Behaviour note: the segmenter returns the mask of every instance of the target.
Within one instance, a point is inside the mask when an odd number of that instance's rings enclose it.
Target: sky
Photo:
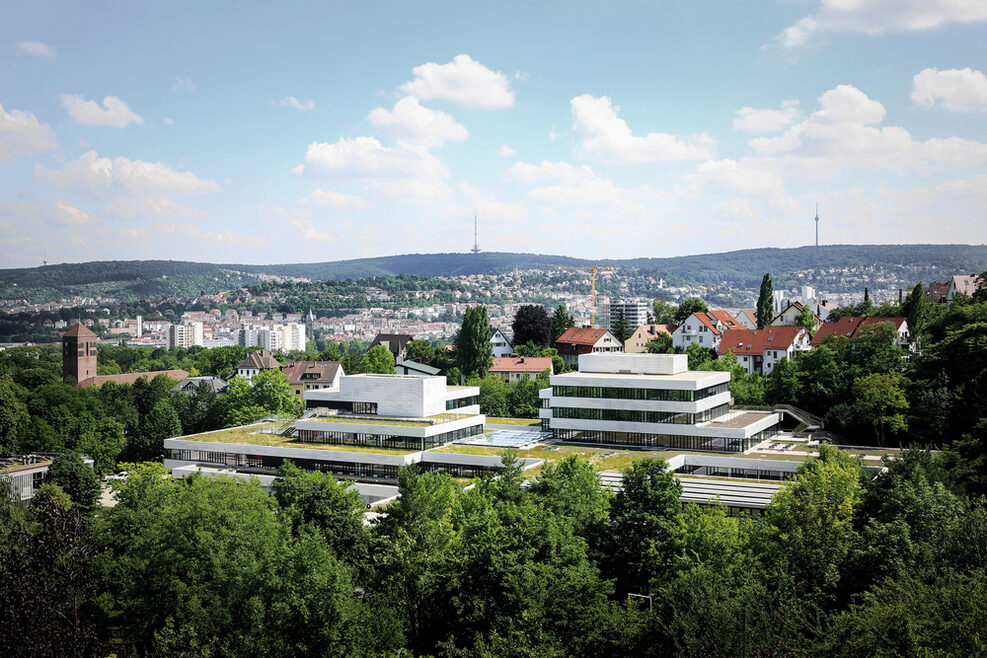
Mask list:
[[[480,249],[597,258],[662,257],[760,247],[791,247],[813,244],[817,202],[821,244],[987,243],[987,3],[983,0],[757,0],[561,2],[264,2],[80,3],[35,1],[8,5],[0,22],[0,268],[111,259],[167,259],[258,264],[326,261],[409,253],[466,252],[472,247],[475,214]]]

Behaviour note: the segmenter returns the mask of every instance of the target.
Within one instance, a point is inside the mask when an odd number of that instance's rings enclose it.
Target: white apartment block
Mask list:
[[[543,429],[551,431],[555,439],[569,442],[636,447],[662,447],[683,450],[702,450],[724,452],[745,452],[776,433],[780,421],[779,414],[772,412],[731,411],[730,407],[729,372],[688,371],[688,357],[684,355],[615,353],[579,355],[579,371],[551,376],[551,388],[540,391]]]
[[[238,333],[238,344],[245,347],[260,346],[271,352],[286,352],[294,350],[304,351],[306,346],[306,329],[304,324],[298,323],[290,323],[288,324],[250,325],[242,325]]]
[[[627,325],[632,330],[648,322],[648,318],[651,308],[649,304],[640,302],[611,302],[605,306],[606,313],[604,318],[597,317],[597,323],[601,326],[607,326],[611,332],[616,333],[616,329],[622,313]]]
[[[169,325],[167,332],[167,342],[166,344],[168,349],[179,348],[186,348],[194,346],[203,346],[203,322],[191,321],[193,322],[186,322],[176,325]]]

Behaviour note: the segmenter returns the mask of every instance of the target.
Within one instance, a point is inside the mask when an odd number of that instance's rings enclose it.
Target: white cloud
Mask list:
[[[553,162],[544,160],[538,164],[533,164],[520,161],[514,163],[503,175],[506,180],[524,183],[534,183],[552,180],[560,180],[573,181],[592,175],[591,170],[584,165],[580,168],[565,162]]]
[[[373,207],[365,200],[359,197],[331,190],[326,190],[316,189],[308,196],[299,202],[324,208],[345,209],[370,209]]]
[[[498,150],[496,154],[500,157],[511,157],[516,155],[516,150],[505,144],[502,144]]]
[[[498,71],[494,71],[475,61],[466,54],[461,54],[454,57],[453,61],[447,64],[425,63],[413,69],[414,79],[398,87],[403,92],[424,100],[441,99],[453,101],[469,107],[496,108],[512,107],[514,100],[514,95],[507,76]]]
[[[757,109],[750,107],[743,107],[736,111],[736,117],[733,121],[733,128],[738,131],[759,134],[777,132],[786,128],[800,119],[799,102],[795,99],[782,101],[780,109]]]
[[[814,116],[820,120],[824,120],[831,123],[850,124],[861,124],[865,125],[879,123],[883,120],[886,110],[880,102],[871,99],[861,91],[851,85],[839,85],[833,89],[826,91],[819,99],[821,110]]]
[[[7,161],[19,156],[34,154],[57,148],[57,141],[53,132],[47,124],[41,124],[32,113],[13,109],[7,113],[0,104],[0,161]]]
[[[391,177],[408,177],[413,178],[446,177],[449,172],[439,160],[427,153],[416,153],[400,147],[384,147],[377,138],[360,136],[353,138],[342,138],[334,144],[312,142],[307,149],[304,163],[292,169],[296,174],[319,178],[343,177],[364,178]]]
[[[174,79],[170,88],[171,92],[175,94],[186,93],[190,93],[197,90],[197,86],[189,77],[176,76]]]
[[[288,96],[283,98],[273,100],[272,104],[283,107],[292,107],[299,110],[308,111],[315,109],[315,103],[311,99],[303,102],[292,96]]]
[[[550,131],[549,136],[550,141],[554,142],[559,140],[563,137],[562,134],[557,131],[555,126],[553,125]]]
[[[580,149],[583,153],[626,162],[650,162],[707,159],[712,157],[716,141],[704,134],[687,141],[666,133],[651,133],[643,137],[634,136],[626,122],[618,117],[619,107],[613,107],[608,96],[594,97],[586,93],[571,100],[574,133],[580,138]]]
[[[970,68],[946,70],[940,71],[935,68],[927,68],[914,76],[911,97],[912,102],[919,106],[931,108],[938,100],[948,112],[987,112],[987,77],[981,72]]]
[[[203,217],[207,214],[199,210],[180,206],[170,199],[157,197],[140,197],[136,198],[125,198],[114,201],[106,210],[107,214],[127,221],[156,220],[176,220]]]
[[[154,196],[169,194],[195,194],[220,190],[220,185],[214,181],[199,178],[194,173],[176,171],[164,163],[156,163],[119,157],[114,160],[99,156],[94,150],[82,155],[78,160],[69,162],[60,170],[50,170],[39,164],[35,168],[35,177],[56,188],[73,190],[82,195],[97,198],[133,197]]]
[[[681,192],[692,198],[699,198],[705,193],[732,195],[740,195],[757,198],[774,211],[793,216],[805,210],[800,205],[788,196],[782,179],[774,173],[757,168],[757,161],[747,160],[739,162],[731,159],[708,161],[697,166],[695,172],[684,177],[686,186]],[[738,204],[735,202],[731,206],[735,211]]]
[[[151,235],[155,234],[175,236],[184,240],[190,239],[196,242],[201,241],[207,241],[233,247],[250,248],[258,248],[266,246],[268,239],[263,236],[254,236],[236,233],[228,230],[224,231],[205,231],[201,225],[187,222],[163,222],[151,226],[135,235],[142,239],[146,239]]]
[[[969,23],[987,20],[987,4],[981,0],[822,0],[818,12],[802,19],[787,28],[776,37],[776,43],[788,49],[806,45],[823,34],[831,32],[851,32],[869,35],[876,35],[889,32],[904,32],[928,30],[954,23]]]
[[[503,223],[515,223],[524,221],[528,219],[528,210],[522,206],[501,201],[494,194],[484,191],[473,185],[464,183],[459,185],[459,189],[466,197],[470,208],[485,222],[491,221]]]
[[[57,56],[57,48],[53,46],[40,41],[21,41],[18,46],[18,52],[24,54],[45,59],[55,59]]]
[[[166,117],[163,120],[166,125],[173,126],[174,124],[175,123],[173,119]]]
[[[712,215],[729,220],[751,221],[759,219],[761,215],[752,208],[746,199],[740,198],[731,198],[712,207],[710,211]]]
[[[429,148],[442,146],[446,141],[464,141],[469,134],[466,128],[457,122],[448,114],[422,106],[416,97],[408,96],[397,101],[392,111],[379,107],[371,111],[367,117],[371,124],[385,134],[395,139],[401,144]]]
[[[61,200],[57,200],[51,203],[59,222],[66,225],[79,226],[93,226],[98,224],[98,220],[84,211]]]
[[[615,185],[611,180],[598,177],[589,166],[583,165],[578,167],[564,162],[541,161],[538,165],[519,161],[513,164],[504,174],[505,180],[531,184],[553,182],[557,184],[534,188],[528,192],[528,197],[537,202],[569,206],[598,207],[607,207],[631,213],[641,213],[645,208],[636,200],[654,198],[652,191],[645,187],[634,189],[623,188]]]
[[[748,141],[751,147],[765,157],[758,161],[758,168],[767,169],[784,176],[833,176],[860,167],[879,167],[902,173],[908,171],[927,173],[943,166],[979,166],[987,164],[987,144],[955,137],[930,139],[923,142],[914,141],[906,129],[894,126],[877,127],[885,115],[884,107],[854,87],[842,84],[819,97],[820,109],[803,121],[790,127],[779,137],[759,137]]]
[[[95,101],[87,101],[81,95],[65,94],[59,94],[62,106],[77,124],[117,127],[124,127],[132,123],[144,124],[143,118],[131,110],[124,101],[115,96],[106,96],[102,102],[102,107]]]
[[[426,179],[401,178],[403,179],[384,179],[376,180],[368,184],[367,189],[371,192],[378,195],[397,198],[416,203],[425,204],[436,204],[448,199],[452,191],[448,184],[441,180]]]

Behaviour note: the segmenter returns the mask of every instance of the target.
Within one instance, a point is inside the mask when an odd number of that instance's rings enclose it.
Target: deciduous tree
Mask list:
[[[515,344],[523,344],[529,341],[540,347],[547,347],[552,339],[553,329],[553,322],[545,308],[540,305],[523,305],[517,310],[512,323],[513,339]]]

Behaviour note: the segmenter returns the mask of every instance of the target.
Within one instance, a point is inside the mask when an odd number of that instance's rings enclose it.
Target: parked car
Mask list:
[[[106,476],[105,481],[126,481],[130,474],[126,471],[122,471],[118,473]]]

